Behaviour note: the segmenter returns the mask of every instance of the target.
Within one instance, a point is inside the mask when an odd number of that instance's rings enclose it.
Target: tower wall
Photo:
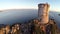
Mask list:
[[[48,23],[49,19],[49,6],[50,5],[46,4],[40,3],[42,4],[38,4],[38,16],[41,23],[44,24]]]

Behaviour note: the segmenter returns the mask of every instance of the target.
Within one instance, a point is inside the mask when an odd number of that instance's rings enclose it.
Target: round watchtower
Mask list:
[[[49,4],[45,3],[47,4],[41,3],[39,4],[38,5],[38,16],[41,23],[44,24],[48,23],[49,19]]]

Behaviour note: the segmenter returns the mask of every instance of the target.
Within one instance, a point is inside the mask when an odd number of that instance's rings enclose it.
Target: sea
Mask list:
[[[9,24],[10,25],[16,23],[24,23],[29,21],[30,20],[34,19],[38,17],[38,10],[36,9],[11,9],[7,10],[4,10],[0,12],[0,24]],[[59,17],[60,12],[56,11],[49,11],[49,17],[53,19],[54,19],[54,20],[59,28],[60,28],[60,15]]]

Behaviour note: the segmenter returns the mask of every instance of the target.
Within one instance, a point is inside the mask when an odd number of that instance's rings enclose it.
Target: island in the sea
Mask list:
[[[50,5],[47,3],[41,3],[39,4],[38,5],[38,18],[33,19],[25,23],[16,23],[12,25],[8,25],[0,24],[0,34],[60,34],[60,33],[55,21],[54,20],[54,19],[49,18],[49,9]]]

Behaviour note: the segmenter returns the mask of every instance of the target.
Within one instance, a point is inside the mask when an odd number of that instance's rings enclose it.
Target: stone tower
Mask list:
[[[40,3],[39,5],[38,3],[38,15],[40,22],[40,23],[44,24],[48,23],[49,19],[49,4],[45,3],[44,5],[44,3]]]

